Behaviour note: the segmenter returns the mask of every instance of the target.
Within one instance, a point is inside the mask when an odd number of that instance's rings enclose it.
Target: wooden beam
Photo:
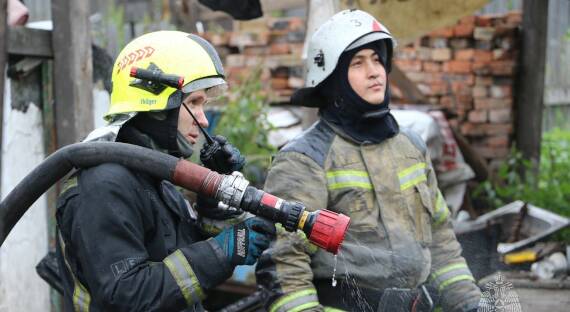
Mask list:
[[[427,104],[427,100],[423,94],[419,89],[416,84],[409,79],[404,72],[400,70],[396,64],[392,63],[392,70],[389,76],[390,82],[394,84],[401,90],[404,97],[407,103],[414,104]]]
[[[28,28],[21,26],[9,27],[8,38],[8,45],[7,50],[8,54],[39,57],[52,58],[53,56],[52,36],[52,32],[48,30],[34,29]]]
[[[518,75],[519,79],[516,97],[516,143],[525,158],[539,163],[542,131],[542,121],[545,78],[545,65],[547,41],[548,0],[523,0],[523,7],[522,37],[521,58]]]
[[[94,125],[93,117],[92,72],[91,38],[89,20],[89,1],[52,0],[52,18],[54,25],[52,36],[54,51],[54,71],[55,105],[54,109],[56,118],[57,146],[59,147],[80,141],[93,129]]]
[[[6,63],[7,61],[6,44],[8,36],[7,21],[7,0],[0,0],[0,181],[2,176],[2,152],[3,120],[3,110],[4,106],[3,102],[4,98],[5,76]],[[0,190],[1,188],[1,181],[0,183]]]

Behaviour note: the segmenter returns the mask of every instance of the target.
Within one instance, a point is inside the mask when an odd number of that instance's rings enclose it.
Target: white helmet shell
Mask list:
[[[396,42],[386,27],[379,22],[371,15],[363,11],[354,9],[341,11],[333,16],[322,25],[318,29],[312,36],[307,50],[306,67],[307,72],[305,84],[305,87],[315,87],[325,80],[334,70],[338,62],[340,56],[344,51],[353,49],[371,42],[379,40],[389,39],[391,42],[390,49],[396,48]]]

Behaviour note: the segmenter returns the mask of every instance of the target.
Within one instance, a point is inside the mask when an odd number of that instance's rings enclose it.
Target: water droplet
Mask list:
[[[337,283],[336,277],[337,263],[337,256],[335,253],[334,258],[333,274],[332,277],[332,287],[336,287]]]

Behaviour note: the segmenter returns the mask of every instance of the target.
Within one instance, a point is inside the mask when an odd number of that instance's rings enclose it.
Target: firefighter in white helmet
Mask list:
[[[313,247],[303,235],[278,231],[277,240],[261,257],[257,267],[258,280],[270,293],[267,309],[271,312],[298,311],[394,311],[431,311],[437,303],[446,311],[476,311],[480,298],[480,291],[461,253],[461,248],[453,232],[447,206],[438,187],[434,171],[424,143],[419,136],[399,127],[389,110],[390,92],[388,77],[395,41],[386,27],[370,15],[357,9],[335,14],[315,32],[308,46],[306,87],[294,94],[292,101],[298,105],[319,107],[320,119],[309,129],[284,147],[275,158],[266,181],[265,190],[282,198],[303,202],[310,209],[328,209],[351,216],[351,222],[338,258]]]

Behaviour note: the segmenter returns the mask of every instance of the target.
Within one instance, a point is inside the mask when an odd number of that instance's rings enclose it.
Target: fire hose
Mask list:
[[[332,253],[337,255],[350,221],[350,217],[327,210],[308,211],[302,203],[284,200],[249,185],[249,181],[237,172],[230,175],[223,175],[188,161],[142,147],[125,143],[107,142],[89,142],[69,145],[55,152],[48,157],[21,181],[0,204],[0,248],[12,229],[31,205],[54,184],[75,168],[93,167],[105,163],[117,163],[133,170],[144,172],[158,179],[167,180],[174,184],[204,196],[214,198],[226,205],[247,211],[276,223],[280,223],[287,231],[294,231],[298,229],[304,232],[312,243]]]

